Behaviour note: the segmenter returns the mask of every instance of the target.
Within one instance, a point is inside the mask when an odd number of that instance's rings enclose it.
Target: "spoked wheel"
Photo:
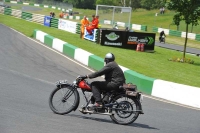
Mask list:
[[[70,113],[74,108],[76,108],[77,105],[79,101],[78,98],[79,100],[79,95],[77,90],[72,90],[74,89],[70,86],[68,86],[64,88],[56,88],[55,91],[54,89],[50,95],[49,100],[49,104],[50,108],[54,113],[63,115],[64,114]]]
[[[124,94],[125,95],[121,95],[117,96],[113,102],[114,103],[118,103],[111,108],[115,108],[111,110],[112,111],[110,112],[114,114],[110,116],[113,121],[118,124],[121,124],[125,125],[133,123],[138,117],[139,116],[139,112],[136,111],[139,110],[139,106],[137,100],[133,99],[135,98],[129,97],[128,97]]]

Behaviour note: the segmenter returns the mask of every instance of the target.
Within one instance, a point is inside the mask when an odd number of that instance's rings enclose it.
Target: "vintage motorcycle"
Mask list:
[[[61,80],[57,82],[56,83],[56,87],[51,93],[49,99],[49,104],[50,108],[54,113],[62,115],[70,113],[71,111],[75,111],[78,108],[80,100],[80,96],[78,90],[79,88],[82,93],[85,99],[85,103],[79,110],[81,113],[86,114],[95,114],[108,115],[115,123],[125,125],[133,123],[137,118],[138,118],[139,114],[144,114],[143,112],[141,103],[143,99],[143,94],[142,96],[141,92],[137,92],[136,86],[131,84],[125,84],[117,89],[115,90],[102,92],[102,100],[104,104],[103,108],[100,109],[96,107],[96,108],[90,106],[90,104],[92,100],[92,96],[90,84],[86,79],[81,78],[81,76],[78,76],[75,81],[71,84],[66,81],[68,80]],[[107,99],[106,101],[103,99]]]

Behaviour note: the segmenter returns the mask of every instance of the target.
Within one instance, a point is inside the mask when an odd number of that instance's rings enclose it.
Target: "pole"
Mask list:
[[[97,14],[98,8],[98,4],[96,7],[96,16]]]
[[[156,13],[155,16],[155,24],[154,24],[156,27],[156,18],[158,13]]]
[[[129,23],[128,25],[129,31],[131,26],[130,24],[132,13],[132,8],[130,6],[130,10]]]
[[[112,20],[112,24],[113,26],[114,19],[114,15],[115,7],[113,7],[113,13]]]

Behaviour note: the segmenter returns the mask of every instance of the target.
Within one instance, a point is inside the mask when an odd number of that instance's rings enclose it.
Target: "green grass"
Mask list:
[[[134,50],[130,50],[111,47],[106,46],[102,46],[89,41],[80,39],[78,34],[74,34],[54,28],[50,28],[39,24],[30,22],[20,19],[15,18],[10,16],[0,14],[0,23],[8,26],[18,31],[19,31],[27,36],[32,37],[34,29],[38,29],[60,39],[94,54],[100,57],[104,58],[106,53],[111,52],[116,55],[116,61],[121,65],[137,72],[145,75],[151,77],[179,83],[193,86],[200,87],[200,58],[196,56],[186,54],[186,57],[191,59],[196,62],[193,64],[181,63],[168,61],[169,58],[174,57],[182,57],[182,53],[175,51],[162,48],[155,46],[155,53],[137,52]]]

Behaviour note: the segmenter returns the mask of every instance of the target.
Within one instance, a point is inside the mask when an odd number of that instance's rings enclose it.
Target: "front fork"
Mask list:
[[[90,93],[88,97],[86,96],[85,91],[81,89],[86,102],[86,105],[82,105],[86,107],[89,105],[89,104],[91,100],[92,92],[91,95]]]
[[[69,91],[71,92],[67,93],[64,95],[62,100],[64,101],[68,99],[73,93],[77,93],[77,99],[76,99],[78,102],[77,101],[73,108],[73,112],[74,110],[75,112],[78,107],[80,102],[80,96],[76,87],[75,87],[70,84],[66,83],[61,83],[63,84],[59,83],[61,84],[57,84],[57,87],[62,88],[69,86],[71,86],[73,89]]]

